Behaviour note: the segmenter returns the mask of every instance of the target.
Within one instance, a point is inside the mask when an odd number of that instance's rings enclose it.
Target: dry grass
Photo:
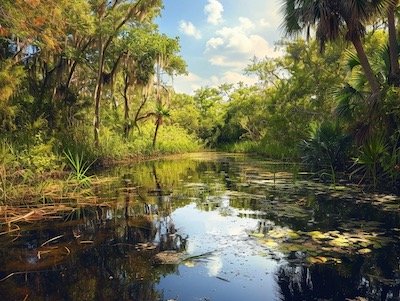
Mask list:
[[[109,198],[101,198],[96,196],[93,192],[96,188],[115,182],[117,178],[95,178],[90,188],[81,189],[76,187],[76,184],[72,181],[52,180],[39,186],[33,186],[22,184],[13,187],[12,195],[10,195],[6,202],[0,205],[0,231],[0,235],[9,234],[20,230],[19,224],[24,223],[32,223],[55,219],[61,219],[75,211],[88,206],[96,206],[107,207],[111,206]]]

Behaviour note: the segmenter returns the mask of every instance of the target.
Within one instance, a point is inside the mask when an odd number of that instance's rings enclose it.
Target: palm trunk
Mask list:
[[[157,136],[159,128],[160,124],[161,126],[162,119],[159,117],[157,117],[156,124],[156,126],[154,134],[152,146],[154,150],[155,149]]]
[[[380,85],[376,77],[375,76],[370,64],[367,56],[363,47],[360,37],[356,34],[351,40],[355,48],[363,70],[369,84],[370,85],[372,94],[374,97],[379,95],[380,89]]]
[[[397,35],[395,19],[395,10],[397,6],[398,0],[397,0],[389,6],[387,14],[388,20],[389,41],[390,63],[390,68],[389,83],[394,85],[398,87],[400,86],[400,68],[398,58],[399,53],[398,52],[398,48]]]

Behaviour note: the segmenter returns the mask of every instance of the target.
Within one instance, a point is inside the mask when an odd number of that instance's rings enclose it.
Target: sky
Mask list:
[[[160,32],[164,33],[171,37],[179,37],[181,46],[181,54],[188,65],[188,76],[181,76],[174,78],[174,87],[177,92],[191,94],[195,90],[205,86],[213,87],[225,83],[234,83],[242,82],[250,85],[256,82],[257,78],[244,75],[244,68],[250,64],[252,58],[277,57],[279,53],[275,46],[276,42],[280,40],[283,35],[281,27],[282,19],[280,11],[282,0],[164,0],[164,9],[161,15],[157,20]]]

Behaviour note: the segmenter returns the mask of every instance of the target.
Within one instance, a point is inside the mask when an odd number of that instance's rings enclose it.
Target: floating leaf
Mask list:
[[[322,256],[319,256],[315,257],[310,257],[309,256],[308,261],[313,264],[317,264],[326,263],[328,260],[328,258]]]
[[[345,237],[341,236],[343,237],[339,237],[334,239],[329,242],[329,244],[334,246],[341,247],[348,247],[349,245],[349,240]]]
[[[269,239],[265,240],[263,240],[262,243],[264,245],[271,248],[274,248],[278,246],[278,243],[276,241]]]
[[[320,240],[329,238],[327,236],[327,235],[319,231],[313,231],[308,233],[314,241],[315,240]]]
[[[262,233],[258,233],[254,232],[256,233],[250,233],[250,236],[257,238],[263,238],[264,236],[264,234]]]
[[[372,252],[372,250],[368,248],[363,248],[365,249],[361,249],[357,251],[357,253],[362,254],[367,254],[371,252]]]

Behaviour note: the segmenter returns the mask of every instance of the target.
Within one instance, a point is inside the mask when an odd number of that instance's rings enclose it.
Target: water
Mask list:
[[[263,300],[364,300],[400,300],[400,281],[399,260],[400,217],[399,198],[395,196],[368,194],[347,185],[333,187],[314,181],[295,164],[270,162],[238,155],[220,154],[198,154],[114,168],[99,175],[115,178],[111,182],[95,187],[86,205],[76,206],[75,212],[67,211],[56,219],[19,224],[20,230],[0,237],[0,300],[214,300]],[[103,205],[94,207],[93,199]]]

